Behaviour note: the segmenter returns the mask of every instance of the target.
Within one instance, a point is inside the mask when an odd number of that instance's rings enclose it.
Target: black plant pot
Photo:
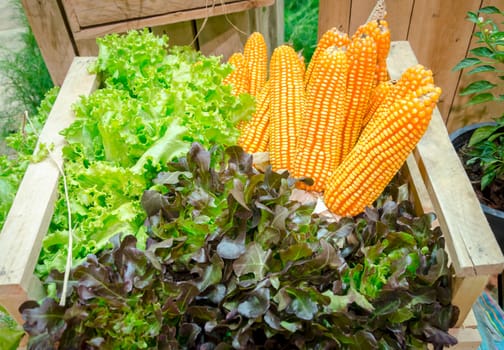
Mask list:
[[[482,208],[499,245],[502,251],[504,252],[504,211],[498,210],[491,208],[484,204],[480,204]],[[470,125],[457,130],[450,134],[450,139],[455,149],[458,150],[468,142],[471,136],[476,129],[482,126],[495,124],[491,122],[485,122],[483,123],[478,123]]]

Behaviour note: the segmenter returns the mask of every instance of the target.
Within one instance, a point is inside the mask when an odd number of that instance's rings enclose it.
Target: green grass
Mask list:
[[[284,18],[285,26],[285,37],[287,42],[291,43],[296,51],[301,51],[306,62],[308,63],[315,49],[317,41],[318,23],[318,16],[319,0],[285,0]]]

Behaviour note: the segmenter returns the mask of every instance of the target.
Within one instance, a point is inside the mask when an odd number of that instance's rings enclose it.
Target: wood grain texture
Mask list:
[[[335,27],[344,32],[348,32],[350,23],[350,13],[352,2],[351,0],[319,0],[319,14],[318,35],[318,39],[328,30]]]
[[[248,11],[251,31],[257,31],[263,34],[268,48],[268,57],[270,57],[274,49],[284,43],[284,0],[276,0],[272,6],[259,8]]]
[[[83,0],[65,0],[64,4],[67,13],[71,10],[80,28],[127,20],[136,19],[164,14],[172,13],[217,6],[228,3],[239,2],[250,2],[242,0],[172,0],[168,1],[164,0],[130,0],[126,1],[106,0],[95,1]]]
[[[67,31],[62,13],[60,11],[56,0],[39,1],[37,0],[22,0],[22,4],[27,16],[28,21],[40,48],[41,52],[54,84],[59,86],[63,83],[66,74],[76,54],[73,45],[70,33]]]
[[[391,33],[391,41],[397,41],[406,40],[408,33],[411,20],[411,16],[415,0],[386,0],[387,10],[387,14],[386,19],[389,24],[389,26]]]
[[[456,324],[456,327],[461,327],[472,309],[472,307],[487,285],[489,277],[488,275],[479,275],[479,276],[459,278],[455,278],[454,282],[453,291],[452,304],[459,307],[459,318]]]
[[[200,52],[206,55],[212,55],[221,56],[224,62],[235,52],[243,52],[244,45],[251,32],[251,28],[249,16],[247,12],[241,12],[228,15],[217,16],[202,20],[197,20],[196,25]]]
[[[443,116],[448,117],[451,102],[456,91],[458,76],[450,70],[457,64],[461,57],[465,57],[470,40],[473,27],[465,18],[467,11],[479,8],[482,0],[468,0],[464,1],[454,0],[421,0],[414,3],[408,39],[419,61],[433,71],[435,82],[442,88],[443,92],[438,107]]]
[[[152,28],[152,32],[157,35],[167,35],[169,39],[168,45],[172,46],[178,45],[181,46],[185,46],[190,45],[194,48],[196,48],[194,37],[195,37],[195,26],[194,21],[188,21],[184,22],[176,23],[154,27]]]
[[[396,41],[407,39],[413,7],[415,0],[387,0],[386,3],[387,14],[385,18],[388,22],[391,34],[391,40]],[[352,33],[361,25],[366,22],[376,2],[375,0],[363,0],[359,1],[353,1],[352,3],[350,27],[350,33]]]
[[[39,137],[39,142],[53,147],[52,156],[38,163],[32,163],[28,166],[3,227],[0,237],[0,299],[10,308],[17,307],[19,300],[28,296],[33,283],[33,272],[39,256],[43,239],[47,231],[52,216],[57,195],[58,183],[60,176],[58,168],[63,163],[61,151],[64,143],[64,138],[59,132],[69,126],[73,120],[72,104],[82,95],[89,95],[98,85],[96,75],[88,74],[88,66],[94,59],[77,57],[72,64],[58,96]]]
[[[376,0],[358,0],[354,1],[351,1],[351,8],[350,12],[351,14],[348,33],[352,35],[358,27],[366,22],[374,7],[376,3]],[[388,1],[386,1],[388,9]]]
[[[504,268],[504,258],[482,210],[460,161],[449,139],[447,131],[439,111],[435,108],[430,125],[414,151],[414,155],[423,179],[429,193],[442,230],[445,236],[448,250],[457,276],[465,276],[488,275],[501,272]],[[406,68],[418,63],[409,42],[402,42],[393,42],[388,60],[389,66],[389,73],[392,79],[397,79]]]
[[[97,56],[99,51],[99,49],[95,39],[84,39],[80,40],[76,40],[75,43],[77,50],[78,56],[88,57]]]
[[[208,7],[164,14],[159,14],[154,16],[137,19],[131,19],[109,24],[81,29],[73,34],[75,39],[91,39],[111,33],[122,33],[129,30],[138,29],[146,27],[154,27],[162,25],[216,16],[249,10],[255,8],[265,6],[270,6],[274,4],[275,0],[255,0],[251,1],[241,1],[223,5],[217,5]]]

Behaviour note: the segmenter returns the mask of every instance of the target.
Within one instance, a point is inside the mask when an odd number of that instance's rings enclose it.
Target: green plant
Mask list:
[[[504,116],[496,120],[496,124],[492,125],[482,126],[475,130],[471,137],[467,146],[466,153],[471,158],[467,160],[467,165],[478,164],[481,168],[483,173],[480,186],[482,191],[498,178],[504,179]]]
[[[434,215],[415,216],[411,203],[394,196],[395,202],[386,197],[378,209],[368,209],[364,215],[335,222],[331,217],[314,214],[315,202],[303,203],[290,199],[296,181],[285,172],[277,173],[268,168],[263,174],[252,167],[252,156],[236,146],[226,148],[215,146],[208,151],[195,142],[185,157],[171,163],[155,179],[156,188],[145,192],[141,200],[146,213],[149,238],[146,249],[138,249],[136,238],[130,235],[120,241],[118,236],[113,237],[113,246],[96,255],[91,255],[71,272],[72,290],[64,306],[59,306],[57,298],[47,298],[40,303],[29,301],[20,306],[26,321],[24,327],[30,336],[29,349],[301,349],[427,349],[428,342],[436,349],[455,344],[457,340],[447,333],[457,319],[459,309],[451,304],[451,274],[440,228],[431,229]],[[55,271],[49,276],[52,281],[60,283],[63,275]]]
[[[494,6],[482,7],[478,12],[468,12],[468,20],[474,23],[477,29],[474,34],[477,39],[478,46],[469,51],[470,56],[461,60],[452,70],[456,71],[467,68],[467,75],[471,76],[476,73],[484,72],[493,79],[489,80],[483,79],[474,81],[460,91],[460,95],[471,97],[466,105],[472,105],[493,102],[499,103],[504,102],[504,94],[498,94],[504,86],[504,32],[498,26],[503,24],[504,12]],[[485,189],[497,179],[504,177],[504,113],[499,117],[497,117],[494,125],[484,126],[475,130],[464,152],[470,157],[467,161],[467,165],[477,164],[481,167],[482,175],[480,183],[481,190]],[[501,18],[500,22],[496,18]]]
[[[17,18],[21,24],[26,30],[20,34],[21,49],[17,50],[4,50],[5,54],[0,57],[0,71],[4,81],[4,95],[2,99],[5,102],[0,109],[0,118],[6,121],[3,125],[2,135],[6,135],[13,127],[17,129],[16,122],[14,120],[16,115],[22,115],[26,111],[31,115],[36,114],[37,110],[47,91],[53,87],[53,83],[46,66],[37,43],[28,23],[21,4],[20,0],[11,0],[9,5],[14,8]]]
[[[285,23],[285,35],[286,41],[290,42],[296,51],[301,51],[306,63],[310,60],[316,47],[318,30],[318,18],[319,0],[286,0],[285,3],[284,15]]]

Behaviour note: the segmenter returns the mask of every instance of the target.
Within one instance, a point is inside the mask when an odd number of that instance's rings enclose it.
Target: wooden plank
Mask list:
[[[497,81],[495,73],[488,72],[486,73],[479,73],[469,76],[465,73],[474,67],[458,72],[453,72],[454,75],[461,76],[455,89],[455,94],[450,104],[451,108],[447,117],[447,129],[451,132],[467,125],[479,122],[489,121],[503,113],[502,108],[502,102],[497,101],[470,106],[465,105],[469,100],[469,96],[461,96],[457,93],[471,82],[479,80],[487,80],[495,82]],[[490,6],[502,6],[502,0],[483,0],[481,7]],[[469,49],[482,45],[477,43],[477,38],[472,36]],[[504,86],[502,86],[495,91],[500,95],[504,94]],[[497,23],[499,19],[495,14],[493,16]],[[461,60],[466,56],[461,56],[457,58]],[[478,9],[472,9],[474,13]],[[491,15],[483,15],[486,17]]]
[[[184,22],[176,23],[154,27],[152,28],[152,32],[157,35],[167,35],[169,39],[169,45],[173,46],[177,45],[182,46],[190,45],[194,48],[196,48],[195,41],[195,25],[194,21],[188,21]]]
[[[137,0],[122,1],[110,0],[93,1],[85,0],[66,0],[65,3],[70,3],[79,24],[81,28],[128,20],[160,15],[165,14],[216,6],[218,4],[238,2],[250,2],[243,0],[220,0],[216,1],[202,0],[149,0],[151,1]]]
[[[349,26],[349,35],[352,35],[358,27],[366,22],[373,9],[376,4],[376,0],[361,0],[359,1],[352,1],[351,10],[350,9],[351,16]],[[388,1],[386,1],[387,7],[388,9]]]
[[[447,245],[457,276],[489,275],[498,273],[504,269],[504,258],[482,210],[460,161],[450,141],[440,113],[436,108],[433,114],[428,130],[415,149],[414,154],[425,184],[429,192],[442,229],[445,236]],[[404,70],[418,62],[408,42],[393,42],[388,60],[389,66],[389,73],[392,79],[398,79]]]
[[[80,30],[80,25],[78,21],[77,14],[74,7],[74,0],[61,0],[62,8],[62,10],[61,10],[64,14],[69,25],[71,33],[72,32],[76,32]]]
[[[228,15],[224,15],[215,17],[211,17],[203,20],[197,20],[196,23],[199,46],[199,50],[206,55],[212,55],[221,56],[224,62],[235,52],[243,52],[244,45],[252,30],[247,11]]]
[[[39,138],[39,142],[53,147],[53,156],[37,163],[32,163],[28,166],[3,227],[0,237],[0,300],[11,310],[16,310],[20,301],[27,299],[33,284],[33,273],[41,248],[43,238],[47,231],[52,216],[57,195],[58,183],[60,175],[58,168],[63,163],[61,151],[64,143],[64,138],[59,132],[69,126],[73,120],[72,105],[81,95],[89,95],[98,85],[96,75],[88,74],[88,65],[95,60],[91,58],[75,58],[70,68],[62,87]],[[19,320],[19,315],[14,315]]]
[[[337,27],[351,35],[356,30],[359,25],[365,23],[376,3],[376,0],[364,0],[354,1],[348,0],[346,1],[320,0],[319,11],[319,38],[328,29],[332,27]],[[411,13],[413,8],[414,0],[386,0],[387,15],[386,19],[389,24],[392,40],[396,41],[401,40],[406,40],[410,23]]]
[[[270,57],[274,49],[284,43],[284,0],[276,0],[272,6],[259,8],[249,11],[249,16],[250,26],[252,31],[257,31],[263,34],[268,48],[268,57]]]
[[[319,0],[319,14],[318,35],[318,39],[328,30],[335,27],[344,32],[348,33],[349,29],[350,22],[351,8],[352,0]]]
[[[488,283],[489,277],[488,275],[480,275],[472,277],[455,277],[454,281],[453,290],[452,304],[459,307],[460,313],[459,318],[455,327],[461,327],[463,324],[467,316],[471,311],[473,306],[477,299],[482,293]]]
[[[55,85],[61,85],[65,78],[67,72],[76,54],[74,49],[71,35],[66,28],[64,20],[56,1],[22,0],[22,4],[31,28],[39,46],[43,57],[52,79]]]
[[[389,28],[391,32],[391,40],[394,41],[406,40],[407,38],[410,24],[411,16],[413,8],[414,0],[386,0],[387,10],[387,14],[386,19],[389,25]]]
[[[417,214],[430,213],[435,211],[434,207],[430,198],[427,188],[424,183],[419,169],[415,159],[411,153],[406,161],[406,166],[402,168],[405,173],[404,174],[410,185],[409,190],[411,194],[411,199],[414,205]]]
[[[77,51],[79,56],[88,57],[92,57],[97,56],[99,51],[98,46],[96,42],[96,39],[84,39],[82,40],[76,40],[75,45],[76,43]]]
[[[41,282],[33,275],[32,275],[29,283],[28,288],[24,289],[18,285],[14,285],[4,288],[0,294],[0,303],[7,311],[16,321],[21,326],[24,322],[17,308],[25,301],[29,299],[32,300],[40,300],[44,296],[45,292]]]
[[[111,33],[121,33],[129,30],[138,29],[146,27],[153,27],[161,25],[187,21],[195,19],[199,19],[249,10],[255,8],[265,6],[271,6],[275,0],[256,0],[252,1],[241,1],[223,5],[219,4],[210,7],[170,13],[164,14],[138,19],[127,20],[115,23],[108,24],[100,26],[86,28],[74,33],[75,40],[86,39],[91,39]]]
[[[438,107],[442,116],[448,117],[450,105],[456,92],[458,77],[451,70],[466,53],[471,37],[473,26],[465,18],[467,11],[480,7],[481,0],[469,0],[465,1],[455,0],[425,0],[423,1],[415,1],[409,31],[408,39],[420,62],[432,70],[436,81],[443,91]]]

